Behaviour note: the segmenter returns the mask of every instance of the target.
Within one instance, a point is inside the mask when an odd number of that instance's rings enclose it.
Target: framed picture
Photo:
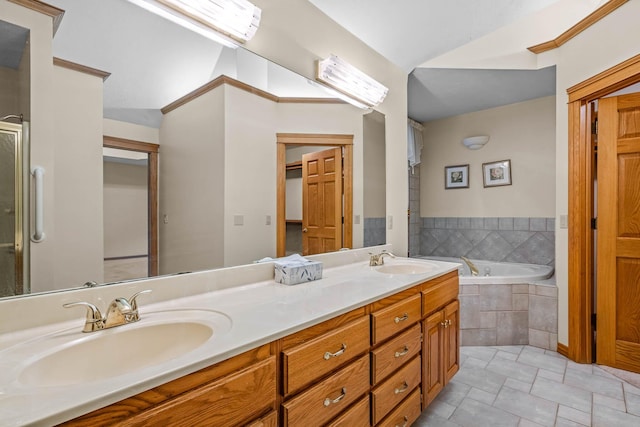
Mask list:
[[[504,186],[512,184],[511,171],[511,165],[510,160],[503,160],[489,163],[483,163],[483,179],[484,187]]]
[[[445,166],[445,189],[469,188],[469,164],[463,165]]]

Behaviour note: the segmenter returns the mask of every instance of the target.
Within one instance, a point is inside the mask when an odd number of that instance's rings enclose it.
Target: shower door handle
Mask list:
[[[36,243],[42,242],[45,238],[44,227],[44,214],[43,210],[44,198],[44,190],[43,186],[44,168],[40,167],[33,167],[32,173],[34,180],[34,226],[35,230],[33,235],[31,236],[31,240]]]

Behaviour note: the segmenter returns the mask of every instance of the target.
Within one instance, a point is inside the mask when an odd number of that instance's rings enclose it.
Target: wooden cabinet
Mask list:
[[[267,344],[217,364],[80,417],[63,424],[70,426],[94,426],[98,425],[127,426],[168,425],[175,426],[233,426],[252,422],[276,409],[276,357],[271,354],[271,346]]]
[[[423,358],[422,371],[423,409],[429,405],[459,369],[459,303],[457,299],[458,289],[458,276],[448,275],[427,286],[423,291],[423,308],[429,311],[425,312],[426,317],[423,321],[423,345],[422,352]]]
[[[348,324],[337,328],[309,341],[282,352],[283,376],[283,391],[285,395],[296,392],[317,379],[341,366],[369,349],[369,318],[364,316]]]
[[[70,421],[65,425],[76,426],[112,425],[125,426],[159,425],[192,426],[201,425],[267,427],[323,426],[342,427],[390,426],[410,426],[459,369],[459,313],[457,272],[452,272],[307,328],[202,370]]]

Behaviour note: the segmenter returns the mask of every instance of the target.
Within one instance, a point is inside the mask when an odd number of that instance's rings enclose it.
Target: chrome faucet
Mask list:
[[[472,276],[477,276],[479,275],[479,271],[477,267],[467,258],[464,256],[459,257],[465,262],[470,269]]]
[[[395,258],[397,257],[393,254],[384,250],[379,254],[374,254],[370,253],[370,260],[369,265],[372,266],[379,266],[384,265],[384,256],[390,256],[391,258]]]
[[[129,300],[121,297],[115,298],[109,305],[105,316],[103,317],[99,309],[94,305],[90,303],[81,301],[81,302],[68,303],[63,305],[64,309],[77,306],[83,306],[87,308],[85,325],[82,332],[93,332],[135,322],[140,319],[136,299],[139,295],[152,292],[149,290],[144,290],[133,295]]]

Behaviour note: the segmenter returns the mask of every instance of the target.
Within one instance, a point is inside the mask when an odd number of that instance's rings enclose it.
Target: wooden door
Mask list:
[[[445,328],[444,337],[445,341],[444,348],[445,354],[444,356],[445,386],[459,370],[459,303],[457,299],[444,308]]]
[[[302,156],[303,202],[302,210],[303,220],[303,255],[308,255],[336,251],[342,247],[342,149],[338,147],[323,151],[306,154]]]
[[[443,365],[444,347],[444,311],[442,310],[432,314],[423,321],[423,333],[424,337],[423,348],[423,364],[422,368],[423,382],[423,393],[424,399],[423,404],[423,408],[430,404],[444,387],[445,383]]]
[[[602,99],[599,103],[598,169],[597,280],[597,294],[596,298],[597,326],[596,359],[598,363],[640,373],[640,93],[615,97]]]

